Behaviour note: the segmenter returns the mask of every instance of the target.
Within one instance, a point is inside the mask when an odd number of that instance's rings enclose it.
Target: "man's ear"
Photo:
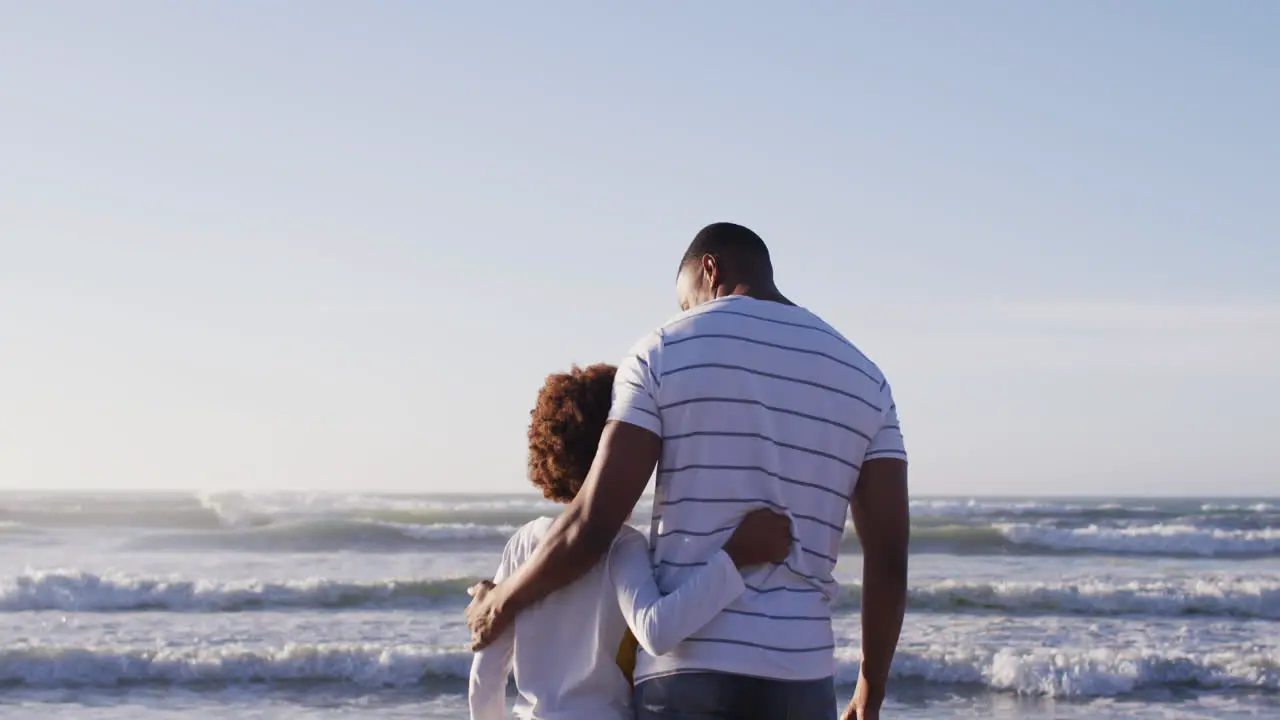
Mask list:
[[[709,254],[704,254],[701,260],[701,265],[702,273],[707,284],[708,289],[711,290],[710,295],[714,296],[714,290],[719,284],[718,262],[716,256]]]

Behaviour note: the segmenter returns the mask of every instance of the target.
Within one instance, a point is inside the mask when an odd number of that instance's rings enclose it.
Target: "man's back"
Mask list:
[[[838,589],[832,577],[852,493],[863,460],[879,457],[906,458],[890,390],[879,369],[826,323],[800,307],[732,295],[709,302],[673,320],[646,340],[618,368],[612,417],[651,430],[662,438],[652,529],[653,560],[660,586],[668,592],[719,548],[745,512],[762,506],[789,512],[798,541],[786,563],[746,574],[747,593],[672,653],[656,658],[640,655],[636,681],[687,671],[713,671],[783,680],[811,680],[830,677],[834,666],[829,604]]]

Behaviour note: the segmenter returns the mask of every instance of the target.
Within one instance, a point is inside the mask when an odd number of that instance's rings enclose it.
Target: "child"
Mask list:
[[[626,630],[649,654],[663,655],[706,624],[745,590],[737,567],[785,558],[790,544],[789,522],[768,510],[747,515],[721,550],[669,595],[662,596],[655,582],[644,535],[624,524],[607,555],[581,578],[525,611],[506,632],[474,657],[470,678],[469,697],[472,720],[499,720],[505,716],[505,692],[509,674],[514,670],[518,694],[516,716],[526,720],[627,720],[632,719],[630,673],[635,650]],[[550,376],[540,391],[529,431],[529,477],[548,499],[567,504],[573,500],[587,476],[608,415],[615,367],[601,364]],[[525,525],[507,543],[494,583],[501,582],[531,556],[554,521],[544,516]]]

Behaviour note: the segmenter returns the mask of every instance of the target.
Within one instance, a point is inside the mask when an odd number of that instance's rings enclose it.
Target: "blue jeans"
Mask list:
[[[637,686],[634,693],[634,704],[637,720],[835,720],[837,711],[833,679],[793,682],[717,673],[686,673],[650,679]]]

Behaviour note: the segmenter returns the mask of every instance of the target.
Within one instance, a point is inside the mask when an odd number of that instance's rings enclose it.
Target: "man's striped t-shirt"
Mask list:
[[[783,680],[809,680],[829,677],[834,671],[834,645],[829,610],[838,588],[832,577],[852,493],[863,461],[874,458],[907,458],[890,388],[879,368],[833,328],[804,308],[734,295],[709,302],[681,315],[640,342],[617,369],[611,418],[647,429],[662,438],[650,539],[657,583],[667,593],[722,546],[748,511],[766,506],[789,514],[796,539],[786,563],[746,571],[747,592],[668,656],[652,657],[640,652],[635,681],[682,672],[713,671]]]

